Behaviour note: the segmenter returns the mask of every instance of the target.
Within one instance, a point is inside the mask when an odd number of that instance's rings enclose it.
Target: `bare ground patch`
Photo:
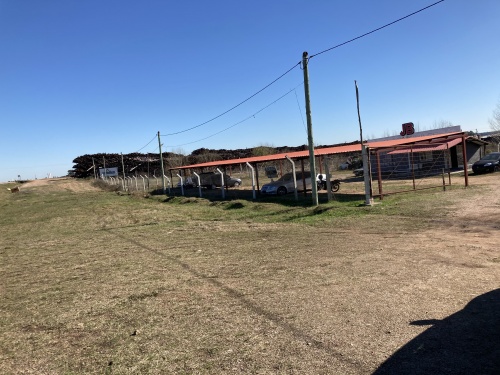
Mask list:
[[[86,181],[68,177],[62,177],[60,178],[52,178],[33,180],[21,185],[21,189],[30,188],[38,188],[45,187],[53,191],[68,191],[77,192],[94,191],[98,191],[98,189],[90,184]]]

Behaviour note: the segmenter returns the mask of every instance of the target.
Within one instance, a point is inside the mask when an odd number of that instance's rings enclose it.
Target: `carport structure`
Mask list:
[[[233,159],[213,161],[171,168],[169,169],[171,178],[174,171],[199,170],[210,168],[223,168],[224,170],[228,167],[242,164],[246,164],[251,166],[258,170],[257,166],[262,163],[271,162],[280,162],[280,171],[282,175],[282,163],[287,161],[288,158],[294,161],[301,161],[301,170],[304,171],[304,162],[309,156],[308,150],[303,151],[298,151],[261,156]],[[314,149],[315,156],[322,160],[323,157],[335,154],[349,154],[356,153],[361,151],[361,144],[350,144],[332,147]],[[260,190],[259,178],[259,174],[256,172],[256,182],[257,190]],[[320,173],[322,170],[322,165],[320,162]]]
[[[468,186],[467,159],[467,136],[465,132],[447,133],[369,142],[364,143],[370,155],[370,175],[376,177],[378,181],[378,195],[381,199],[384,195],[383,188],[384,167],[387,163],[387,156],[392,159],[395,155],[404,156],[410,161],[406,172],[413,171],[412,176],[414,180],[419,177],[415,170],[414,155],[421,153],[432,153],[438,151],[448,151],[461,144],[464,173],[464,185]],[[257,166],[262,163],[271,162],[279,162],[282,169],[282,162],[288,159],[301,162],[301,168],[304,172],[304,162],[309,156],[308,150],[293,152],[226,160],[220,160],[177,167],[169,169],[171,178],[174,171],[184,172],[188,170],[199,171],[209,168],[221,168],[225,171],[227,167],[244,164],[248,165],[258,170]],[[322,173],[323,160],[329,156],[342,154],[349,155],[361,152],[361,143],[349,144],[315,149],[314,154],[319,160],[319,169],[318,173]],[[449,160],[446,164],[448,174],[454,162]],[[257,190],[260,190],[258,171],[255,175]],[[412,190],[416,190],[414,182]]]
[[[378,183],[378,194],[373,194],[381,199],[388,194],[382,187],[390,180],[408,180],[412,183],[410,188],[398,187],[389,194],[433,188],[440,186],[444,189],[451,184],[451,170],[458,170],[463,166],[464,176],[464,186],[468,187],[468,162],[474,159],[476,152],[484,142],[467,136],[465,132],[455,132],[416,137],[396,139],[374,142],[369,142],[367,146],[370,157],[370,174],[375,176]],[[416,181],[435,176],[442,176],[442,180],[435,179],[433,183],[417,186]],[[446,173],[448,182],[444,178]]]

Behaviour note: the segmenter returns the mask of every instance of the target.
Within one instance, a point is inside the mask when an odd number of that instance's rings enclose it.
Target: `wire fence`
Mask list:
[[[444,189],[452,184],[451,169],[453,156],[449,149],[432,150],[404,148],[390,151],[372,151],[370,155],[369,169],[371,181],[371,191],[372,197],[381,199],[385,196],[400,193],[436,188]],[[223,173],[240,179],[240,183],[235,187],[230,186],[206,188],[202,188],[196,184],[188,184],[187,181],[196,181],[196,176],[191,172],[183,170],[180,175],[163,176],[157,175],[137,174],[125,176],[102,176],[98,177],[119,190],[130,193],[165,194],[170,196],[203,197],[210,199],[230,198],[239,199],[255,199],[252,191],[258,192],[263,185],[274,180],[266,174],[266,167],[274,166],[277,173],[275,179],[291,171],[291,164],[287,161],[278,161],[261,163],[253,171],[243,163],[228,166]],[[338,154],[327,157],[318,157],[316,162],[317,172],[311,175],[312,180],[318,174],[325,176],[327,170],[331,180],[340,180],[340,189],[333,194],[333,200],[355,199],[364,200],[365,186],[362,166],[358,163],[361,158],[357,155]],[[309,171],[309,160],[295,160],[296,171]],[[326,192],[323,188],[317,192],[325,202]],[[310,191],[302,192],[301,196],[310,195]]]
[[[435,151],[429,150],[414,150],[409,148],[383,152],[377,152],[371,155],[371,163],[370,163],[372,179],[376,181],[374,188],[374,195],[381,198],[385,195],[426,189],[440,187],[444,189],[451,184],[451,166],[450,151],[447,149]]]

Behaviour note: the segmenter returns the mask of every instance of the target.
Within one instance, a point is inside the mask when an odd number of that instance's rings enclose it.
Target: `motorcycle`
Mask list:
[[[330,181],[331,191],[333,192],[337,192],[340,188],[340,184],[341,180],[339,179],[335,179]],[[318,190],[327,190],[327,181],[325,180],[321,180],[317,181]]]

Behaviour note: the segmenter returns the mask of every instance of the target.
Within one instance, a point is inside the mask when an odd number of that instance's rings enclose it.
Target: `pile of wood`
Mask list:
[[[189,155],[167,152],[163,153],[163,160],[164,170],[181,166],[221,160],[228,160],[248,157],[307,150],[307,145],[303,145],[294,147],[284,146],[279,147],[267,146],[260,146],[252,148],[231,150],[223,149],[210,149],[202,148],[195,150]],[[87,154],[73,159],[73,170],[69,171],[72,176],[79,178],[91,177],[99,173],[99,168],[103,168],[105,163],[106,168],[118,168],[120,174],[123,174],[122,161],[122,154],[117,154],[100,153],[91,155]],[[125,170],[125,175],[138,175],[161,176],[161,168],[160,155],[152,153],[132,153],[128,154],[123,154],[123,166]],[[335,145],[317,146],[317,148],[330,147]],[[357,143],[359,142],[343,143],[343,145]]]

